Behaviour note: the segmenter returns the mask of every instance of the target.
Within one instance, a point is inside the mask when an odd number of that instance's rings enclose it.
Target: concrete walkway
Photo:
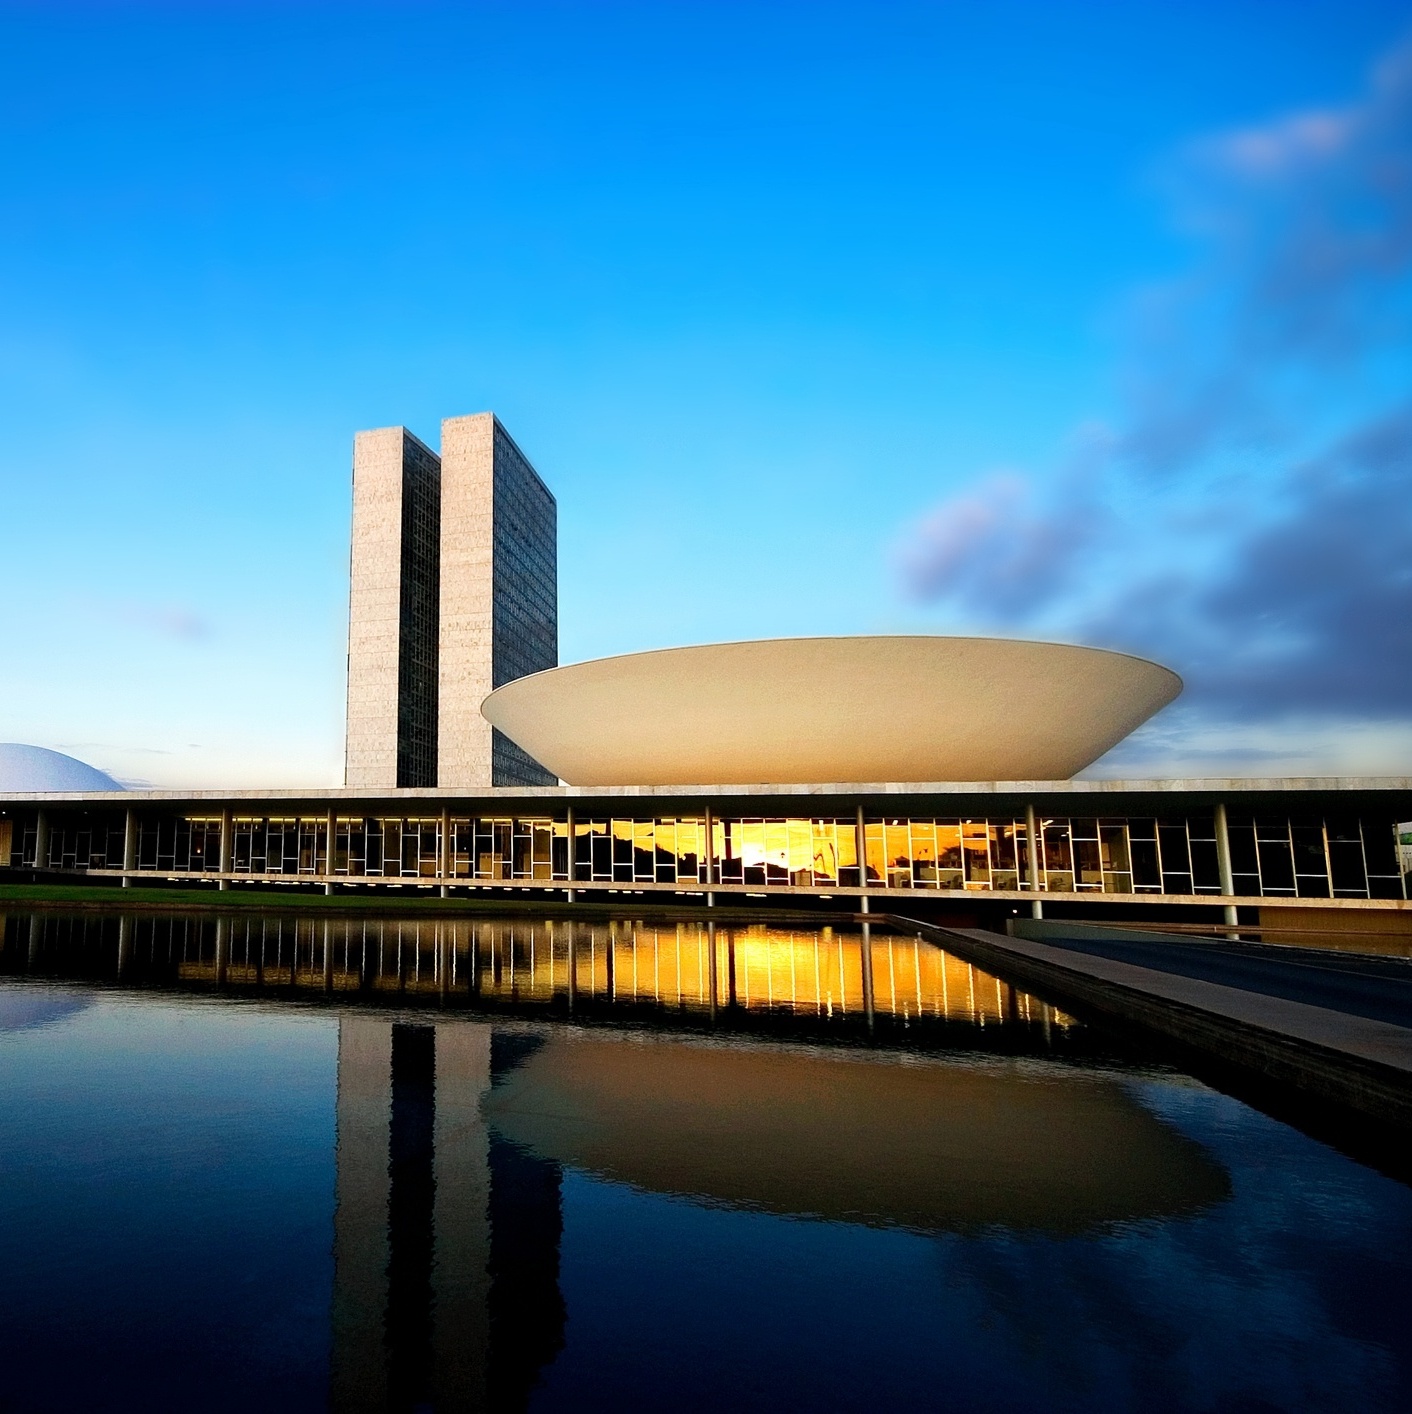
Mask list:
[[[1412,1026],[1279,994],[1298,984],[1285,973],[1265,991],[1258,987],[1258,974],[1245,968],[1238,987],[1192,974],[1196,966],[1147,966],[1128,957],[1099,954],[1088,941],[1079,947],[1012,938],[981,930],[940,928],[893,915],[892,925],[921,935],[1014,983],[1032,988],[1058,1002],[1070,1001],[1143,1027],[1215,1057],[1373,1117],[1412,1129]]]
[[[1065,952],[1081,953],[1307,1004],[1311,1006],[1412,1028],[1412,962],[1399,958],[1347,954],[1235,942],[1184,939],[1178,936],[1169,941],[1132,940],[1120,938],[1048,938],[1040,940]]]

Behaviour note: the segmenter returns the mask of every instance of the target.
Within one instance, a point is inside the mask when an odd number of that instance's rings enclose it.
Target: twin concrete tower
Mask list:
[[[525,675],[557,666],[557,507],[553,496],[493,413],[443,420],[440,456],[401,426],[361,432],[355,436],[345,786],[367,790],[412,787],[474,788],[558,784],[555,777],[481,717],[479,704],[494,689]]]

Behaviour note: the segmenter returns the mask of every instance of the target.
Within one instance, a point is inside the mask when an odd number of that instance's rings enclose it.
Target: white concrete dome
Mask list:
[[[1181,692],[1179,676],[1153,662],[1110,651],[1049,643],[965,637],[895,636],[779,639],[687,647],[594,660],[530,675],[495,690],[481,704],[484,717],[570,785],[593,786],[1063,780],[1090,764]]]
[[[15,743],[0,743],[0,793],[101,792],[124,790],[123,786],[106,773],[66,754],[35,746]]]

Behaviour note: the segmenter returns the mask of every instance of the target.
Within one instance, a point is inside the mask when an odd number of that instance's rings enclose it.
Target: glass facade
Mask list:
[[[497,419],[494,424],[493,489],[492,687],[497,688],[522,677],[557,666],[557,508],[553,497]],[[492,783],[505,786],[555,786],[558,779],[503,733],[492,730]]]
[[[233,813],[229,819],[230,874],[249,878],[558,886],[587,885],[684,890],[860,890],[1025,894],[1032,890],[1029,838],[1023,818],[865,817],[861,872],[856,818],[712,817],[688,815],[647,818],[588,815],[573,822],[547,815],[318,815]],[[1205,813],[1162,818],[1038,816],[1037,884],[1043,893],[1220,897],[1221,881],[1214,815]],[[1406,898],[1393,822],[1349,817],[1230,813],[1228,831],[1234,895],[1242,897]],[[221,861],[221,815],[142,812],[135,821],[135,868],[172,876],[216,872]],[[124,816],[121,812],[54,813],[46,818],[38,867],[60,870],[115,870],[123,868]],[[36,868],[39,819],[34,811],[8,820],[8,851],[0,859],[14,867]]]
[[[399,787],[431,787],[437,783],[440,523],[441,471],[439,458],[409,434],[404,434],[403,454],[398,685],[397,783]]]

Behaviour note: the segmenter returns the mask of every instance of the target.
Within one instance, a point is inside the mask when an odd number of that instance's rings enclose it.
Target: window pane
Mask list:
[[[1290,846],[1287,840],[1262,841],[1258,848],[1263,893],[1281,892],[1294,893],[1294,873]]]

